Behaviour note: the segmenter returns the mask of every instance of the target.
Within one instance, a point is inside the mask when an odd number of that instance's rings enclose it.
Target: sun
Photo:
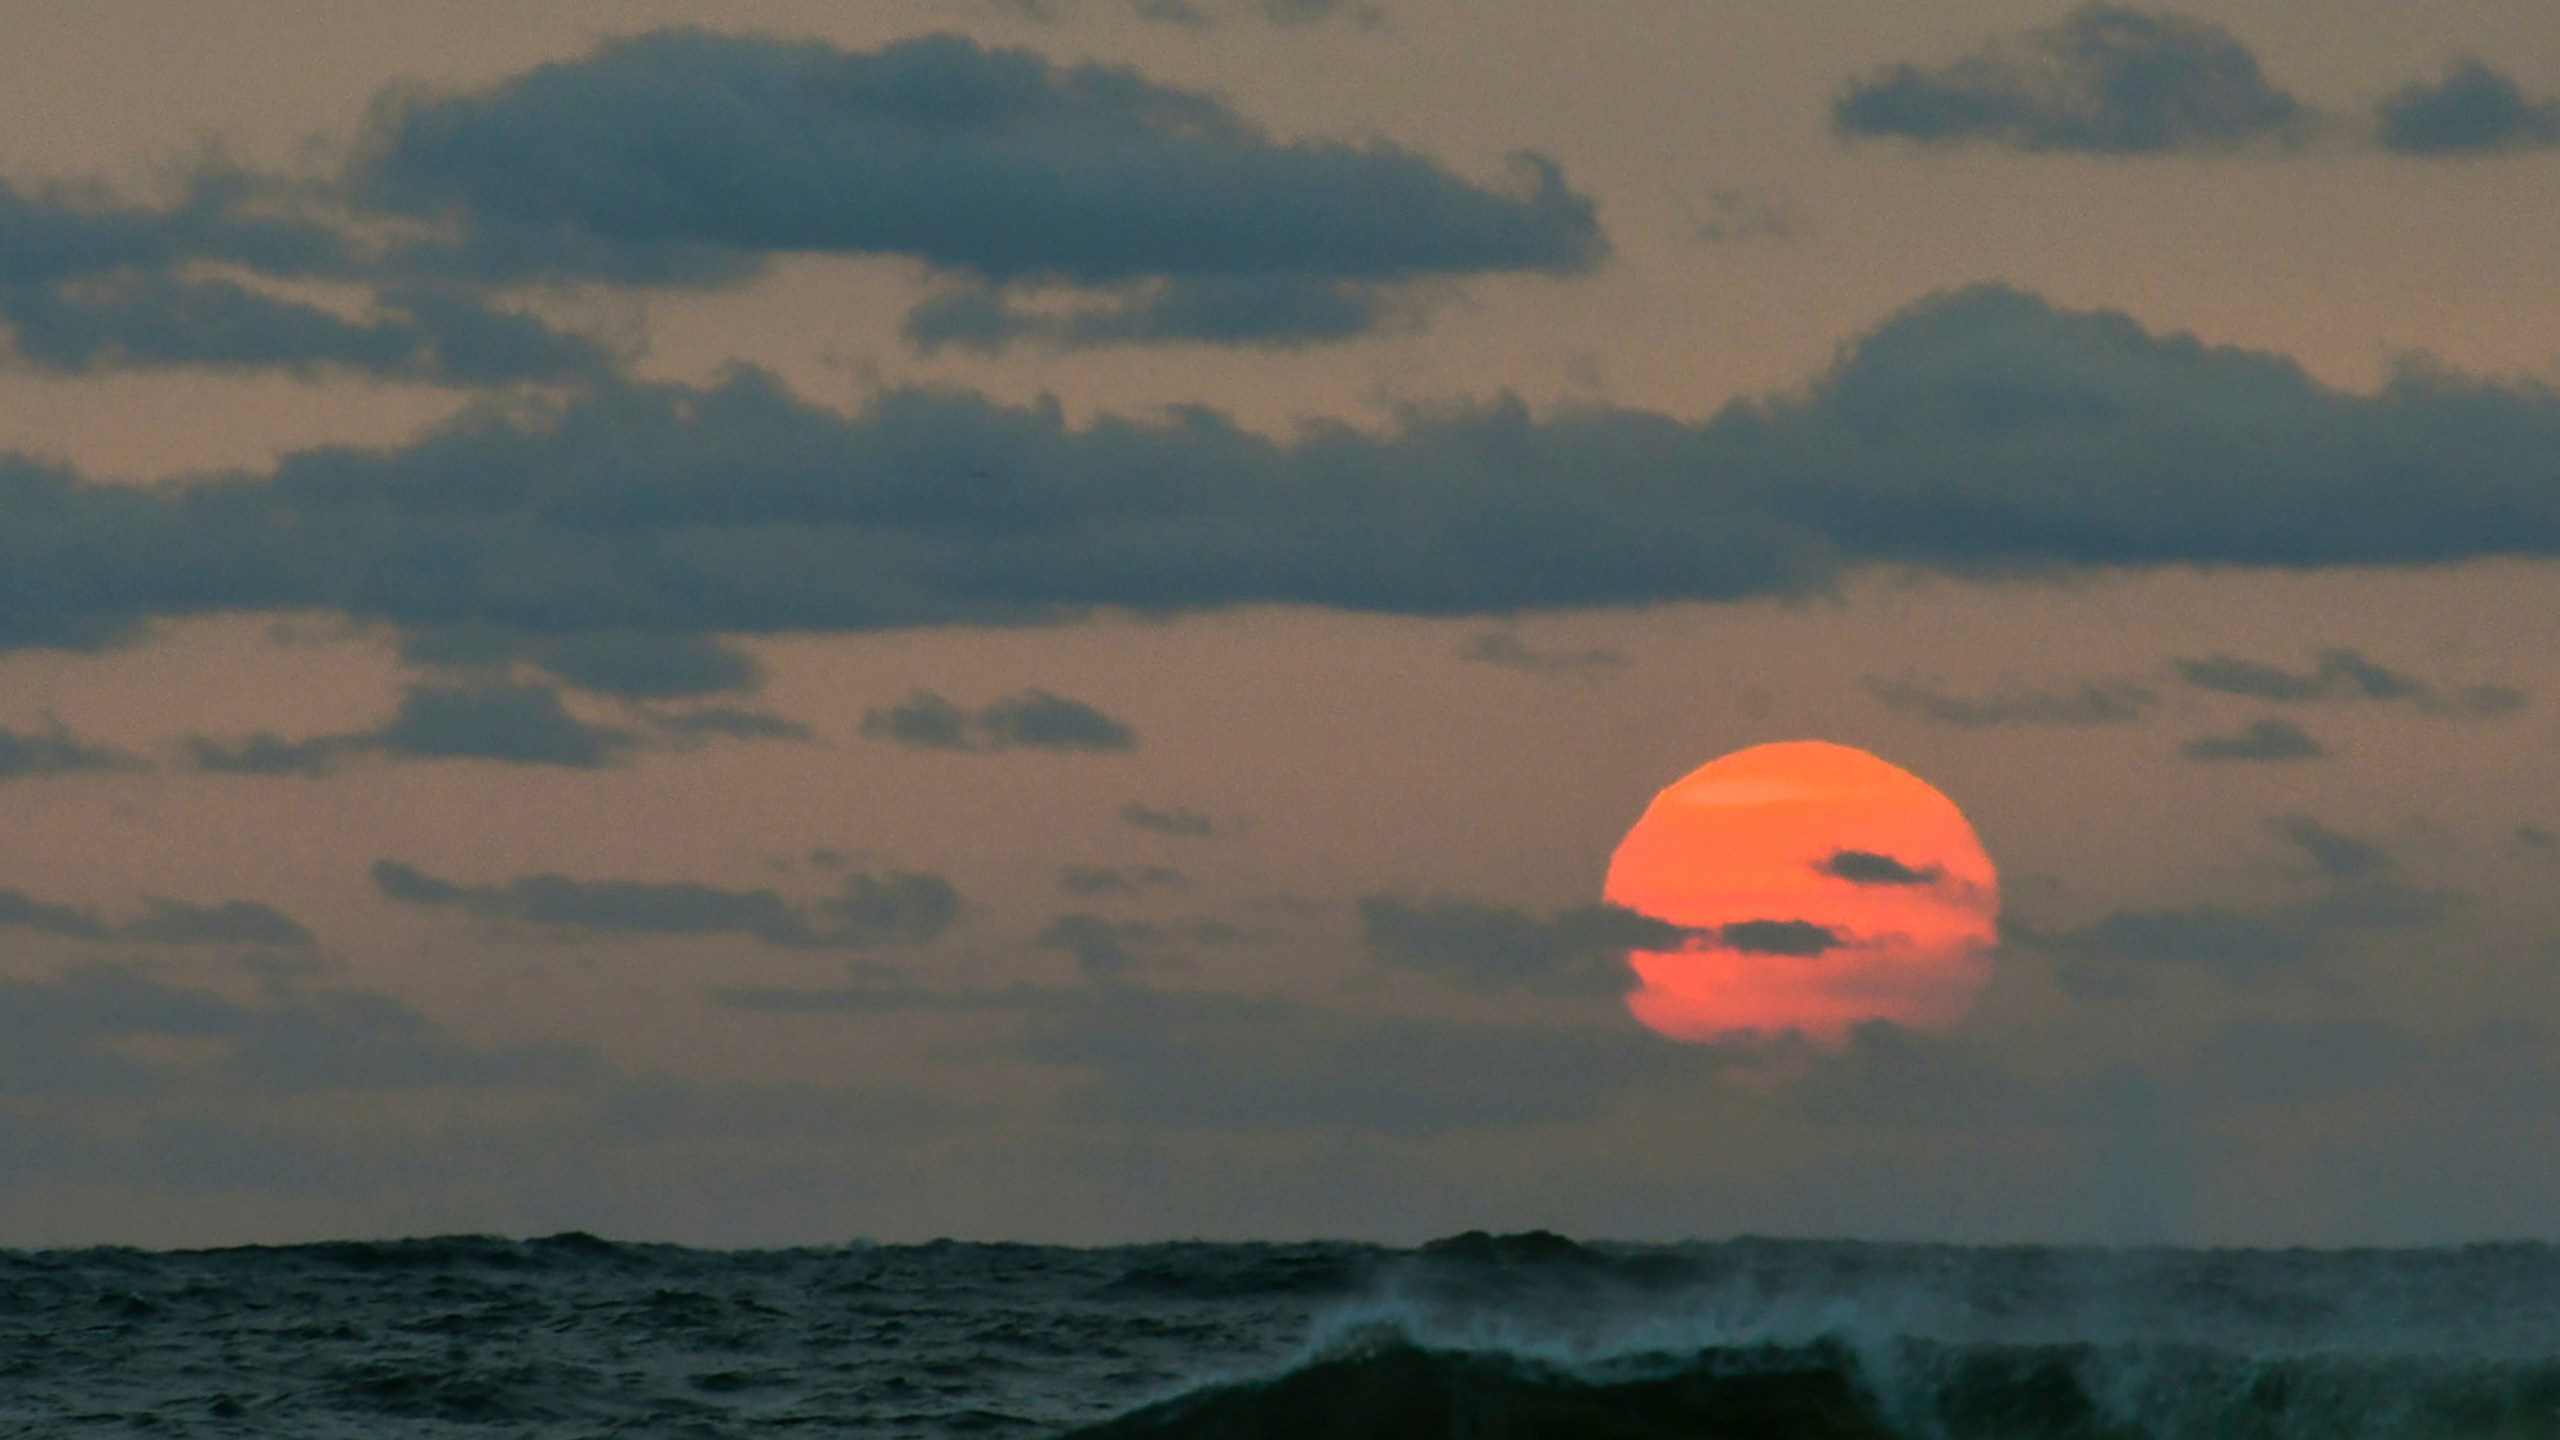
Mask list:
[[[1626,1001],[1635,1018],[1658,1033],[1683,1041],[1781,1040],[1789,1034],[1837,1050],[1856,1026],[1877,1019],[1925,1031],[1949,1028],[1962,1018],[1990,973],[1998,913],[1997,871],[1958,806],[1923,780],[1862,750],[1823,741],[1759,745],[1712,761],[1661,792],[1612,855],[1604,898],[1687,932],[1680,949],[1630,953],[1639,984]]]

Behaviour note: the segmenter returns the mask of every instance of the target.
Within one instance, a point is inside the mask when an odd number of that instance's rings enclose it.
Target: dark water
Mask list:
[[[193,1252],[0,1252],[0,1435],[388,1436],[1371,1437],[1400,1440],[1832,1440],[1832,1436],[1973,1439],[2560,1437],[2560,1251],[2538,1245],[2343,1252],[2108,1251],[1755,1241],[1652,1247],[1578,1244],[1552,1236],[1462,1237],[1410,1251],[1343,1245],[1167,1245],[1094,1250],[951,1244],[734,1252],[614,1244],[577,1235],[522,1242],[474,1238]]]

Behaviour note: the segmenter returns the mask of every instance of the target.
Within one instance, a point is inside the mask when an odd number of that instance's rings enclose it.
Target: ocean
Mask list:
[[[1650,1246],[1472,1233],[1408,1250],[1355,1244],[1162,1244],[1090,1249],[954,1242],[739,1251],[615,1243],[576,1233],[526,1241],[473,1237],[170,1252],[112,1249],[0,1252],[0,1434],[308,1437],[1078,1437],[1147,1440],[1847,1440],[2355,1440],[2359,1437],[2560,1437],[2560,1251],[2538,1244],[2348,1251],[1976,1247],[1751,1239]]]

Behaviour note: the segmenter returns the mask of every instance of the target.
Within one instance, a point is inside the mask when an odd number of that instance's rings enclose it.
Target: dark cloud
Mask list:
[[[1541,650],[1524,643],[1515,633],[1493,630],[1476,636],[1456,652],[1464,660],[1540,675],[1584,674],[1621,667],[1626,659],[1620,651],[1602,648]]]
[[[93,941],[117,940],[167,946],[255,946],[297,950],[316,944],[316,938],[304,925],[261,901],[238,899],[202,905],[163,897],[148,897],[142,916],[121,925],[110,925],[92,910],[43,901],[13,889],[0,889],[0,927],[19,927],[66,938]]]
[[[1604,1025],[1488,1023],[1349,1013],[1288,998],[1156,989],[1127,983],[995,991],[934,991],[885,982],[834,991],[731,987],[713,991],[714,1002],[735,1011],[770,1015],[991,1014],[1019,1017],[1018,1052],[1083,1077],[1080,1103],[1113,1119],[1183,1128],[1342,1131],[1416,1134],[1540,1124],[1589,1117],[1641,1082],[1713,1068],[1721,1059],[1704,1048],[1652,1044],[1627,1022]],[[1110,946],[1128,940],[1127,927],[1078,927],[1055,938],[1091,945],[1106,982],[1118,979]]]
[[[1388,327],[1417,328],[1428,316],[1432,296],[1397,287],[1292,276],[1218,277],[1146,281],[1101,292],[1082,291],[1062,306],[1033,287],[971,286],[950,290],[913,308],[901,326],[904,337],[925,354],[950,346],[993,355],[1023,341],[1063,350],[1139,344],[1196,343],[1245,347],[1286,348],[1345,340]]]
[[[11,362],[63,372],[163,366],[342,368],[385,377],[473,385],[592,376],[607,369],[613,358],[587,337],[557,331],[532,315],[500,308],[465,289],[383,274],[350,237],[350,221],[315,193],[208,164],[188,179],[183,196],[161,208],[124,203],[95,191],[59,187],[28,194],[0,180],[0,321],[7,325]],[[278,290],[273,281],[370,281],[368,310],[354,317]],[[239,267],[260,276],[259,284],[190,273],[206,263]]]
[[[2004,924],[2005,941],[2054,956],[2063,988],[2086,998],[2118,998],[2146,993],[2151,979],[2167,967],[2188,967],[2241,984],[2261,984],[2289,974],[2314,974],[2363,935],[2418,929],[2437,924],[2453,906],[2454,896],[2407,886],[2382,874],[2388,860],[2337,847],[2338,836],[2323,829],[2312,831],[2328,856],[2304,846],[2322,866],[2326,886],[2308,898],[2254,906],[2212,904],[2118,910],[2077,928],[2047,932],[2025,924]],[[2303,845],[2299,826],[2279,832]]]
[[[813,738],[809,726],[766,712],[714,705],[682,711],[660,711],[649,714],[650,723],[669,735],[690,739],[719,738],[755,740],[807,741]]]
[[[315,944],[317,939],[304,925],[261,901],[237,899],[204,906],[154,896],[146,901],[146,914],[118,931],[125,939],[164,945],[247,945],[298,949]]]
[[[87,964],[51,980],[0,979],[0,1094],[82,1099],[153,1094],[202,1096],[206,1091],[278,1095],[405,1088],[572,1087],[592,1084],[610,1072],[585,1048],[548,1043],[478,1047],[455,1040],[406,1005],[374,993],[283,985],[268,986],[254,1002],[235,1001],[211,990],[172,986],[133,966]],[[127,1042],[153,1036],[193,1041],[182,1059],[143,1058]]]
[[[755,658],[708,635],[610,630],[550,635],[515,632],[484,625],[415,630],[402,637],[401,657],[413,663],[457,667],[502,667],[516,660],[528,661],[571,687],[624,699],[682,699],[753,690],[762,682],[762,668]]]
[[[366,748],[355,736],[321,736],[292,741],[264,732],[229,741],[191,735],[185,743],[195,767],[206,772],[266,776],[319,777],[334,768],[343,757]]]
[[[1633,949],[1678,950],[1687,936],[1680,928],[1613,905],[1581,907],[1545,919],[1517,909],[1443,898],[1419,903],[1373,894],[1357,901],[1365,942],[1372,958],[1385,965],[1419,972],[1463,989],[1491,993],[1507,992],[1616,994],[1631,986],[1625,952]]]
[[[1159,927],[1143,922],[1111,922],[1090,914],[1072,913],[1058,916],[1034,939],[1037,945],[1069,954],[1088,980],[1109,985],[1123,980],[1142,960],[1135,946],[1149,945],[1164,938]]]
[[[563,930],[610,934],[694,935],[742,934],[772,945],[796,948],[861,947],[930,941],[957,919],[960,899],[946,880],[930,874],[850,875],[835,895],[804,907],[767,888],[731,889],[691,882],[582,880],[551,873],[522,876],[501,885],[462,885],[387,859],[373,865],[370,875],[383,895],[412,904],[458,909],[481,918]]]
[[[1271,24],[1289,26],[1341,21],[1365,30],[1383,27],[1386,17],[1382,6],[1353,0],[1223,0],[1127,0],[1129,13],[1147,22],[1197,30],[1214,26],[1231,13],[1252,17]]]
[[[314,369],[336,367],[382,377],[461,385],[494,385],[589,376],[605,371],[613,361],[593,340],[554,330],[532,315],[507,311],[454,290],[390,290],[378,296],[374,314],[353,321],[319,305],[284,299],[226,280],[181,280],[161,274],[128,274],[64,285],[0,288],[0,317],[9,327],[13,360],[65,374],[162,367]]]
[[[1699,425],[1648,412],[1586,409],[1537,420],[1517,401],[1408,414],[1379,432],[1322,425],[1280,441],[1207,410],[1071,427],[1057,405],[1013,407],[950,391],[889,393],[850,418],[791,397],[771,376],[744,369],[709,387],[610,385],[564,400],[479,408],[405,448],[316,450],[285,458],[274,472],[165,489],[97,484],[26,462],[0,466],[0,644],[95,643],[159,615],[322,609],[405,625],[488,624],[551,635],[614,629],[732,634],[1055,621],[1113,608],[1149,615],[1262,602],[1446,616],[1808,593],[1857,565],[1919,566],[1962,574],[2181,564],[2301,567],[2560,554],[2560,499],[2545,482],[2560,441],[2560,398],[2539,383],[2404,372],[2370,396],[2328,389],[2284,358],[2147,334],[2123,315],[2063,313],[2016,291],[1980,287],[1925,300],[1857,343],[1805,394],[1730,407]]]
[[[2560,834],[2547,828],[2530,824],[2519,824],[2514,831],[2515,839],[2530,847],[2541,850],[2560,849]]]
[[[1147,865],[1113,866],[1071,865],[1061,869],[1059,875],[1060,887],[1069,894],[1088,897],[1109,896],[1133,896],[1155,888],[1181,889],[1188,885],[1188,879],[1180,872],[1166,867]]]
[[[2410,84],[2385,97],[2376,107],[2379,138],[2385,149],[2408,155],[2433,156],[2477,155],[2543,148],[2560,143],[2560,100],[2530,100],[2512,78],[2468,56],[2453,63],[2439,80]]]
[[[112,932],[93,911],[40,900],[14,889],[0,888],[0,927],[17,927],[75,939],[98,940],[109,938]]]
[[[595,768],[609,763],[634,742],[627,732],[581,721],[567,711],[554,687],[497,682],[478,683],[425,683],[409,686],[393,719],[371,741],[390,754],[429,759],[484,759],[516,764]]]
[[[58,721],[50,721],[43,729],[23,732],[0,726],[0,779],[141,769],[145,763],[128,753],[77,737]]]
[[[1119,812],[1120,817],[1127,825],[1161,835],[1180,838],[1204,838],[1218,834],[1218,828],[1210,816],[1179,807],[1159,808],[1133,801],[1123,806]]]
[[[2325,876],[2340,880],[2356,880],[2376,875],[2392,867],[2392,857],[2381,847],[2365,839],[2336,830],[2307,815],[2287,815],[2267,822],[2274,832],[2301,850]]]
[[[899,255],[999,285],[1170,283],[1167,295],[1102,312],[1132,340],[1157,330],[1196,339],[1223,326],[1266,339],[1272,322],[1234,317],[1276,303],[1251,283],[1310,286],[1280,308],[1302,307],[1323,288],[1501,271],[1575,272],[1594,263],[1604,248],[1591,201],[1571,191],[1550,162],[1526,156],[1514,187],[1486,189],[1391,144],[1278,143],[1213,96],[1158,85],[1125,68],[1054,64],[1037,54],[940,34],[853,53],[818,42],[665,31],[607,41],[585,58],[548,64],[471,93],[386,96],[377,106],[348,183],[367,204],[443,222],[464,234],[450,262],[484,272],[689,281],[725,278],[780,252]],[[970,323],[946,317],[919,322],[941,339],[968,338]]]
[[[1179,1128],[1344,1130],[1413,1134],[1528,1125],[1584,1118],[1599,1112],[1631,1086],[1681,1059],[1624,1027],[1500,1024],[1349,1014],[1282,998],[1118,987],[1073,1004],[1036,1009],[1028,1013],[1020,1045],[1029,1058],[1082,1073],[1092,1082],[1089,1102],[1116,1117]]]
[[[934,692],[918,690],[896,706],[868,711],[861,724],[861,733],[871,738],[889,741],[914,748],[964,750],[976,748],[971,735],[971,717],[954,703]]]
[[[2159,698],[2149,688],[2130,683],[2088,681],[2057,691],[2005,687],[1987,696],[1957,696],[1920,682],[1869,680],[1865,688],[1889,709],[1917,715],[1937,723],[1964,728],[1983,728],[2007,725],[2088,725],[2129,722],[2140,718]]]
[[[194,765],[209,772],[251,775],[316,777],[328,773],[348,758],[369,754],[428,760],[479,759],[515,764],[595,769],[620,759],[638,740],[628,730],[582,721],[567,710],[556,687],[484,679],[458,682],[425,682],[409,685],[394,716],[378,729],[289,740],[266,732],[230,741],[201,736],[186,741]]]
[[[1023,747],[1096,751],[1124,751],[1136,748],[1138,738],[1132,728],[1088,705],[1035,688],[994,701],[980,710],[974,720],[984,748]]]
[[[1139,739],[1133,729],[1089,705],[1034,688],[999,698],[971,713],[932,691],[918,690],[897,706],[867,711],[860,728],[864,736],[917,748],[962,751],[995,751],[1018,748],[1111,752],[1135,749]]]
[[[1691,214],[1691,235],[1705,244],[1724,244],[1766,239],[1781,240],[1795,237],[1804,227],[1794,204],[1784,191],[1758,188],[1721,188],[1708,191]]]
[[[2178,752],[2187,759],[2202,762],[2280,762],[2320,758],[2328,752],[2301,726],[2279,718],[2261,718],[2230,734],[2197,737],[2182,744]]]
[[[1940,867],[1915,868],[1889,854],[1841,848],[1815,866],[1816,872],[1863,886],[1922,886],[1934,884],[1944,876]]]
[[[2273,664],[2222,654],[2173,662],[2181,677],[2198,688],[2281,703],[2350,700],[2406,701],[2432,713],[2488,717],[2520,709],[2527,701],[2522,692],[2500,685],[2475,685],[2446,691],[2419,678],[2376,663],[2351,648],[2322,650],[2309,671],[2295,672]]]
[[[1748,954],[1809,958],[1818,957],[1846,943],[1840,932],[1813,922],[1797,919],[1756,919],[1723,925],[1717,934],[1723,946]]]
[[[1930,144],[1989,143],[2021,150],[2143,155],[2222,150],[2295,133],[2310,119],[2303,106],[2268,80],[2251,51],[2221,26],[2191,16],[2092,2],[2055,25],[1983,49],[1940,68],[1898,63],[1849,84],[1832,105],[1833,124],[1846,136],[1902,138]]]

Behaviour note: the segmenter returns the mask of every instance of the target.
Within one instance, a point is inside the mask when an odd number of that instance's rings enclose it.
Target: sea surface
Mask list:
[[[1753,1240],[1661,1246],[1587,1244],[1542,1234],[1458,1237],[1409,1250],[1342,1244],[1174,1244],[1095,1249],[948,1243],[726,1252],[565,1236],[523,1241],[469,1238],[172,1252],[106,1249],[0,1253],[0,1434],[309,1437],[1219,1437],[1223,1440],[1830,1440],[1834,1438],[2345,1440],[2361,1437],[2560,1437],[2560,1250],[2525,1244],[2405,1251],[2222,1251],[2007,1248]]]

